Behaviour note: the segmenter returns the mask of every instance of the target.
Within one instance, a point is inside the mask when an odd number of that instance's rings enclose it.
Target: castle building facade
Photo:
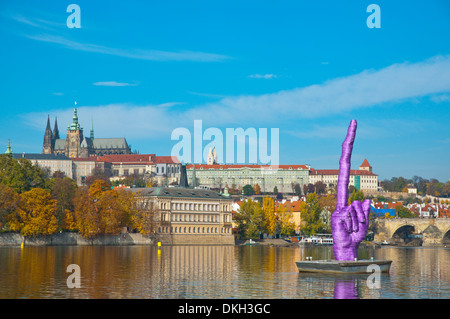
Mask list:
[[[94,138],[94,131],[92,123],[89,137],[85,137],[83,133],[83,128],[78,122],[77,108],[75,107],[72,123],[67,128],[66,138],[61,140],[56,117],[53,131],[51,130],[50,121],[50,117],[48,117],[47,124],[44,136],[43,149],[42,154],[61,154],[71,158],[84,158],[92,156],[99,156],[117,154],[131,154],[131,150],[125,138]]]
[[[350,185],[354,186],[358,190],[366,192],[377,192],[379,189],[379,184],[378,175],[372,172],[372,167],[365,158],[358,170],[350,170],[349,186]],[[339,175],[339,169],[312,169],[309,173],[309,183],[314,184],[319,181],[324,183],[328,187],[336,187]]]

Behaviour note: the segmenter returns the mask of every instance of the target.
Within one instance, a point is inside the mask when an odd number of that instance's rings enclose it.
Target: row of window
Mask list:
[[[210,204],[190,203],[170,203],[170,206],[171,210],[182,210],[201,211],[219,211],[219,204]],[[160,209],[168,209],[169,207],[169,203],[161,203],[160,205]]]
[[[209,233],[218,233],[218,227],[159,227],[158,230],[159,233],[198,233],[196,234],[204,233],[202,234]],[[221,228],[219,233],[229,233],[231,232],[231,228]]]
[[[193,215],[189,214],[172,214],[171,217],[171,221],[188,221],[201,222],[199,221],[208,222],[218,222],[218,215],[208,215],[204,214],[200,215],[196,214]]]
[[[219,215],[215,215],[201,214],[202,215],[196,214],[172,214],[170,218],[171,218],[171,221],[179,221],[200,222],[218,222],[219,220]],[[228,214],[224,214],[223,216],[224,222],[230,222],[230,215]]]

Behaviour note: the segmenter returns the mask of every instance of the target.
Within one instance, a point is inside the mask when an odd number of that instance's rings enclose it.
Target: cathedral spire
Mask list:
[[[50,124],[50,119],[48,115],[46,130],[45,131],[43,145],[43,149],[42,153],[45,154],[52,154],[53,152],[52,133],[52,132]]]
[[[46,127],[46,131],[50,131],[51,133],[50,119],[48,114],[47,126]]]
[[[75,106],[74,111],[73,120],[71,124],[68,128],[68,130],[82,130],[82,128],[80,124],[78,123],[77,106],[76,108],[77,102],[75,102]]]
[[[8,139],[8,144],[7,149],[5,153],[6,154],[11,157],[12,157],[13,151],[12,153],[12,149],[10,143],[10,139]]]
[[[59,131],[57,121],[57,117],[55,117],[55,121],[54,128],[52,135],[53,140],[60,139]]]
[[[91,126],[90,135],[90,139],[92,139],[93,141],[94,137],[94,130],[93,123],[93,119],[91,116]]]

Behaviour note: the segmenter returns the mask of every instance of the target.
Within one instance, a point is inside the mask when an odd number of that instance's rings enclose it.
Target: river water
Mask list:
[[[0,298],[190,298],[274,298],[373,298],[378,299],[419,298],[450,299],[450,248],[403,248],[399,247],[361,248],[358,257],[393,260],[390,273],[381,275],[379,288],[369,286],[367,282],[368,275],[334,275],[300,274],[294,262],[310,256],[314,259],[333,259],[332,247],[281,247],[259,246],[164,246],[159,248],[151,246],[64,246],[28,247],[0,247]],[[80,271],[80,288],[68,288],[67,281],[72,272],[67,272],[67,265],[78,264]]]

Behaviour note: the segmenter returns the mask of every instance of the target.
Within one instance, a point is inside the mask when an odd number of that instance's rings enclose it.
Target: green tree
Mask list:
[[[78,187],[76,183],[73,179],[66,177],[61,178],[53,178],[53,184],[51,190],[51,194],[52,198],[56,200],[57,204],[57,213],[58,225],[62,226],[67,211],[73,212],[74,208],[73,202],[75,195],[76,191]]]
[[[417,217],[415,214],[405,207],[400,205],[399,205],[395,207],[396,215],[401,218],[413,218]]]
[[[248,184],[243,187],[244,195],[246,196],[250,196],[254,195],[254,190],[252,186]]]
[[[320,217],[321,211],[319,204],[318,195],[314,193],[310,193],[312,194],[307,195],[306,202],[302,202],[300,206],[300,210],[302,219],[304,223],[301,228],[304,233],[309,236],[313,235],[322,231],[327,226],[323,222]]]
[[[294,194],[298,195],[299,197],[302,193],[301,188],[299,183],[296,183],[294,186]]]
[[[351,205],[352,202],[356,200],[361,201],[363,201],[365,198],[364,193],[362,191],[358,190],[355,189],[352,193],[348,200],[349,205]]]
[[[276,195],[279,193],[277,186],[275,186],[273,190],[273,194]]]
[[[243,201],[239,209],[236,213],[234,218],[237,225],[237,230],[241,237],[245,238],[258,239],[259,233],[263,230],[264,220],[264,216],[260,205],[257,201],[247,200]]]
[[[37,166],[33,165],[31,161],[24,158],[14,159],[7,155],[0,155],[0,184],[8,186],[14,189],[18,193],[26,192],[36,187],[48,189],[48,181],[43,170]]]

